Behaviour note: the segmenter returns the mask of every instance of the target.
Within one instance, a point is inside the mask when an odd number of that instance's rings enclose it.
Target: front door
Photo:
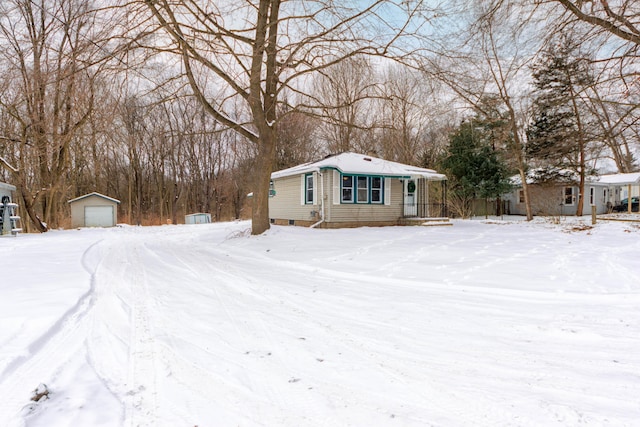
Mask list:
[[[404,217],[413,217],[417,216],[417,211],[416,188],[416,180],[404,180]]]

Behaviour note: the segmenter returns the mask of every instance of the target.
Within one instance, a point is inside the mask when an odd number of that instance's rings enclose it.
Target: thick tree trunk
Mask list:
[[[519,172],[522,182],[523,192],[525,203],[527,221],[533,220],[533,215],[531,203],[530,193],[528,185],[526,178],[526,173],[524,169],[520,167]]]
[[[506,95],[502,97],[508,107],[511,130],[512,129],[513,141],[510,147],[513,154],[516,160],[518,170],[521,178],[524,197],[527,221],[533,221],[533,216],[529,187],[527,182],[526,169],[526,160],[524,156],[524,145],[520,137],[517,118],[515,111],[512,106],[510,97]]]
[[[250,104],[255,124],[258,129],[258,157],[255,164],[256,166],[253,189],[252,235],[261,234],[270,228],[269,208],[268,204],[270,177],[276,157],[276,142],[277,138],[276,123],[277,88],[278,84],[276,59],[277,55],[278,17],[280,4],[280,0],[261,0],[259,7],[250,78]],[[265,70],[264,83],[264,95],[262,98],[262,74]]]
[[[36,211],[35,206],[29,193],[25,187],[20,187],[18,192],[22,197],[23,204],[26,212],[35,227],[37,231],[43,233],[48,231],[48,227],[41,219],[38,215]]]
[[[580,151],[579,155],[580,159],[579,174],[580,176],[579,183],[578,204],[577,209],[576,216],[582,216],[583,212],[585,193],[585,183],[586,179],[585,174],[586,163],[585,158],[585,150],[584,143],[582,135],[580,135]]]
[[[576,120],[578,142],[578,157],[579,187],[576,216],[583,216],[585,182],[586,166],[586,152],[585,132],[582,124],[581,111],[578,105],[577,101],[579,94],[575,92],[572,84],[570,87],[571,101]],[[569,81],[572,82],[570,74],[568,77]]]
[[[529,185],[527,182],[527,163],[523,153],[523,144],[518,133],[518,127],[515,115],[515,113],[511,107],[511,104],[508,104],[511,117],[511,126],[513,133],[514,144],[512,148],[513,149],[517,164],[518,172],[522,181],[522,191],[524,194],[524,205],[527,212],[527,221],[533,221],[533,209],[531,209],[531,198],[529,192]]]
[[[252,234],[255,235],[261,234],[270,228],[270,222],[268,206],[270,177],[273,167],[273,163],[275,158],[276,136],[275,129],[267,126],[261,136],[262,136],[255,165],[255,173],[253,182],[252,219]]]

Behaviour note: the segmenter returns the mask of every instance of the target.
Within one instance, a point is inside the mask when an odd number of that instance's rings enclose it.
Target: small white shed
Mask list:
[[[71,208],[71,225],[73,228],[80,227],[114,227],[117,223],[117,207],[120,202],[119,200],[106,196],[96,192],[93,192],[68,201]]]
[[[185,215],[185,224],[207,224],[212,222],[211,219],[211,214],[209,213],[193,213],[195,214],[191,214]]]

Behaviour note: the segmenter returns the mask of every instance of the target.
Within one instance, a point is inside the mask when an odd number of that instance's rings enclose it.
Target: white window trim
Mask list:
[[[383,178],[379,176],[372,176],[369,180],[370,187],[369,190],[369,195],[370,203],[373,204],[383,204],[384,200],[384,178]],[[379,200],[375,201],[373,199],[373,195],[374,191],[379,191],[380,193]],[[380,180],[380,186],[378,187],[374,187],[373,184],[374,178],[376,178]]]
[[[575,195],[574,187],[572,186],[566,186],[562,188],[563,204],[566,206],[574,206],[575,204]],[[567,201],[567,197],[569,196],[566,191],[567,189],[571,189],[571,203],[566,203]]]
[[[310,174],[305,174],[301,175],[301,199],[300,201],[301,205],[317,205],[318,190],[317,181],[317,174],[314,172]],[[309,177],[311,178],[312,190],[312,200],[308,200],[307,195],[307,186]]]
[[[355,180],[356,185],[355,186],[356,197],[355,199],[357,204],[367,204],[371,203],[370,196],[370,185],[371,177],[367,176],[357,176]],[[360,200],[360,195],[363,191],[365,195],[364,200]],[[364,183],[364,188],[359,185],[362,180]]]
[[[333,170],[333,204],[335,205],[339,205],[341,200],[341,175],[339,171],[335,170]]]
[[[353,175],[349,175],[345,174],[340,176],[340,200],[341,204],[355,204],[357,199],[356,192],[356,177]],[[351,177],[351,187],[346,187],[351,189],[351,200],[344,200],[344,188],[343,184],[345,175]]]
[[[342,174],[334,170],[334,204],[344,204],[377,205],[391,205],[391,179],[387,177],[383,177],[379,175],[364,175]],[[346,187],[351,188],[352,198],[351,200],[343,200],[343,188],[342,184],[344,176],[352,177],[352,187]],[[381,197],[379,201],[372,201],[372,184],[373,178],[381,178],[381,187],[376,189],[382,192]],[[367,193],[367,197],[366,201],[358,199],[358,192],[362,189],[358,187],[358,181],[363,178],[366,178],[367,183],[366,187]],[[335,197],[337,193],[339,197]]]
[[[384,192],[383,196],[384,200],[384,205],[388,205],[387,206],[391,204],[391,179],[389,178],[384,178]]]
[[[314,172],[313,175],[313,184],[312,182],[313,188],[313,205],[317,205],[318,203],[319,188],[318,185],[318,173]]]
[[[315,191],[314,180],[313,174],[309,174],[305,175],[305,204],[313,204],[314,198],[315,198],[314,191]],[[311,198],[309,198],[309,184],[311,184]]]

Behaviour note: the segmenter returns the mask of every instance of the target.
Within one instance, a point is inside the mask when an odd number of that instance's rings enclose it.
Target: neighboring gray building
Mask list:
[[[576,215],[579,188],[575,176],[567,172],[564,179],[557,179],[546,181],[536,180],[535,171],[527,180],[529,188],[532,210],[534,215],[548,216],[563,215]],[[588,177],[585,183],[585,192],[583,200],[583,215],[590,215],[592,206],[595,206],[597,215],[610,212],[612,208],[629,195],[637,195],[640,187],[640,173],[631,173],[629,174],[614,174]],[[515,189],[502,197],[508,203],[508,213],[516,215],[526,215],[526,210],[523,191],[520,176],[512,177]]]
[[[577,184],[569,183],[548,183],[542,184],[530,183],[528,187],[531,200],[532,214],[543,216],[572,216],[577,214],[579,188]],[[607,213],[610,209],[609,194],[609,187],[605,184],[590,182],[585,184],[585,196],[583,200],[583,215],[591,215],[591,206],[595,206],[597,214]],[[508,201],[508,213],[515,215],[526,215],[526,209],[523,190],[520,185],[512,192],[504,196],[504,200]]]
[[[120,201],[116,199],[106,196],[96,192],[93,192],[68,201],[71,209],[71,225],[73,228],[82,227],[114,227],[117,223],[117,208]]]
[[[609,197],[610,205],[614,206],[620,204],[621,201],[630,197],[638,197],[640,194],[640,172],[633,173],[622,173],[605,175],[599,176],[599,182],[608,185],[610,198]]]

